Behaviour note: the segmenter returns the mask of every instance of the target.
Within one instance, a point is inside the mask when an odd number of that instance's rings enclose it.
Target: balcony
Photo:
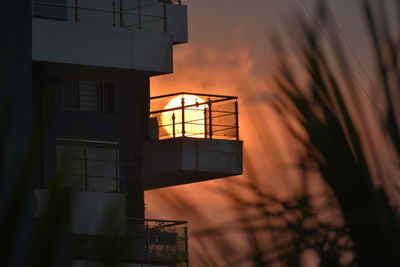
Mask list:
[[[33,18],[33,59],[39,61],[53,62],[73,64],[90,65],[101,67],[122,68],[163,73],[172,73],[172,45],[187,42],[187,8],[178,1],[161,0],[36,0],[32,2]]]
[[[242,151],[243,142],[239,140],[239,115],[237,97],[216,95],[185,93],[172,94],[154,97],[150,98],[149,141],[144,144],[144,186],[147,190],[226,177],[242,174]]]
[[[104,257],[107,248],[112,249],[111,254],[114,259],[122,266],[132,266],[128,264],[143,264],[154,266],[154,265],[183,267],[188,266],[188,237],[187,222],[183,221],[160,220],[148,219],[135,219],[129,218],[126,222],[126,235],[110,245],[108,239],[95,236],[75,235],[73,243],[73,256],[74,262],[100,262],[105,260]]]
[[[111,194],[95,192],[74,192],[62,191],[60,196],[67,202],[61,202],[69,209],[63,210],[64,214],[61,226],[65,231],[61,236],[72,242],[72,266],[104,266],[99,263],[111,259],[123,266],[132,266],[131,263],[149,266],[172,266],[183,267],[188,266],[188,230],[186,221],[125,218],[125,196],[121,194]],[[48,224],[49,215],[54,216],[47,211],[49,206],[54,204],[47,201],[52,193],[47,190],[37,189],[35,193],[36,202],[35,221],[40,227]]]

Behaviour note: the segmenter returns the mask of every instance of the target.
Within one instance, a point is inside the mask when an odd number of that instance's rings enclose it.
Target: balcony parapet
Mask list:
[[[126,228],[127,232],[125,236],[119,239],[114,243],[113,258],[121,264],[140,264],[184,267],[188,267],[188,236],[187,221],[160,220],[156,219],[148,219],[126,218]],[[73,259],[81,261],[102,261],[104,256],[102,252],[109,245],[107,239],[100,238],[95,236],[75,236],[73,250]]]
[[[111,70],[125,69],[127,71],[143,71],[148,72],[150,76],[155,75],[172,72],[172,36],[163,32],[154,32],[134,31],[118,28],[103,28],[92,25],[83,25],[49,20],[33,19],[32,54],[33,60],[58,64],[67,64],[72,65],[85,66],[85,68],[75,68],[76,70],[87,71],[91,68]]]
[[[170,33],[173,37],[174,43],[180,43],[187,42],[187,11],[186,6],[181,5],[181,1],[174,0],[75,0],[32,0],[33,17],[36,18],[54,20],[80,24],[87,24],[100,26],[120,28],[139,31],[146,31],[165,32]]]
[[[210,180],[243,174],[243,142],[239,140],[239,115],[237,97],[229,96],[188,93],[177,93],[150,98],[149,141],[144,144],[143,149],[144,153],[143,182],[144,188],[147,190]]]

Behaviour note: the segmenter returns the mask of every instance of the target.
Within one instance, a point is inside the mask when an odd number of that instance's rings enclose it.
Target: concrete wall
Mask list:
[[[133,30],[92,25],[68,23],[61,21],[38,19],[33,19],[32,53],[33,59],[37,61],[65,63],[92,66],[147,71],[155,74],[172,72],[172,37],[169,33],[157,32],[133,31]]]
[[[85,192],[71,191],[64,197],[70,201],[69,205],[70,209],[64,211],[69,221],[64,223],[70,226],[71,233],[78,234],[92,235],[113,236],[125,236],[125,230],[126,221],[125,210],[125,197],[123,194],[91,192]],[[37,205],[35,212],[35,217],[40,218],[44,216],[49,194],[47,190],[36,189],[35,193]]]
[[[93,235],[114,236],[121,236],[125,235],[125,197],[123,194],[91,192],[72,192],[71,195],[72,204],[71,221],[71,227],[72,233]]]
[[[109,75],[113,70],[109,69],[107,76],[96,72],[88,74],[84,72],[79,74],[79,66],[72,66],[74,72],[55,64],[41,64],[35,63],[36,73],[34,77],[35,84],[38,84],[38,90],[43,94],[47,91],[51,102],[46,110],[42,110],[42,118],[41,123],[44,155],[42,178],[42,185],[48,184],[53,177],[56,166],[56,138],[119,142],[119,152],[121,191],[127,193],[126,213],[130,217],[144,218],[144,196],[141,178],[142,159],[143,157],[142,146],[147,136],[147,126],[149,87],[149,78],[141,73],[130,72],[116,77]],[[57,102],[57,83],[60,78],[97,80],[110,82],[115,84],[114,93],[114,111],[110,113],[84,112],[61,110]],[[58,68],[59,72],[54,72],[50,75],[45,73]],[[71,77],[70,73],[75,73]]]
[[[167,4],[167,32],[172,34],[173,42],[175,44],[188,43],[188,25],[187,10],[187,6],[181,5]]]
[[[243,170],[243,142],[239,141],[193,138],[179,138],[175,139],[169,139],[144,143],[144,160],[143,181],[145,189],[152,189],[170,186],[180,185],[189,183],[205,181],[213,179],[227,177],[242,174]]]

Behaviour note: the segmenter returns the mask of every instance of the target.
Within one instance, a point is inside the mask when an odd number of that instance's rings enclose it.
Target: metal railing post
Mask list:
[[[138,0],[138,29],[141,30],[142,26],[142,22],[141,15],[142,11],[141,13],[141,0]]]
[[[176,135],[175,132],[176,132],[175,127],[175,115],[173,111],[172,118],[173,126],[172,124],[173,128],[173,138],[177,137],[174,135]]]
[[[146,260],[148,265],[150,262],[150,253],[149,249],[150,251],[149,244],[150,246],[149,233],[149,226],[147,222],[144,222],[146,226]]]
[[[79,5],[78,0],[75,0],[74,5],[75,3],[75,23],[79,23]]]
[[[213,135],[212,124],[212,103],[210,98],[208,104],[209,109],[208,113],[209,111],[209,137],[211,140]]]
[[[189,252],[188,235],[188,229],[186,224],[184,229],[185,239],[185,252],[186,266],[188,267],[189,265]]]
[[[85,144],[84,162],[85,160],[85,172],[84,176],[85,182],[85,192],[88,192],[88,186],[89,188],[88,181],[88,155],[87,157],[88,153],[88,148]]]
[[[237,101],[233,102],[235,103],[235,120],[236,136],[236,140],[239,140],[239,120],[238,113],[239,115],[238,108],[238,103]]]
[[[182,110],[182,135],[184,138],[185,134],[185,110],[184,112],[185,102],[184,98],[183,96],[181,102],[182,108],[181,106]]]
[[[120,27],[123,27],[124,23],[123,22],[123,5],[122,7],[123,1],[121,0],[119,1],[120,5],[119,11],[120,17]]]
[[[207,139],[207,110],[208,109],[204,108],[204,138]]]
[[[164,0],[163,2],[164,10],[164,32],[167,32],[167,9],[166,11],[167,6],[166,1],[168,0]]]
[[[113,0],[112,2],[113,14],[113,27],[116,27],[116,3],[115,1],[117,0]]]
[[[120,179],[119,175],[120,177],[119,168],[119,156],[118,149],[115,149],[116,165],[116,190],[118,194],[120,191]]]

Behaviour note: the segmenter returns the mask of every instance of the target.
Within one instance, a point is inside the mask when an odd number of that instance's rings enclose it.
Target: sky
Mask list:
[[[265,188],[282,195],[291,194],[297,190],[297,171],[289,167],[294,161],[297,150],[290,141],[280,123],[280,119],[270,106],[278,94],[273,87],[272,78],[275,56],[270,41],[273,34],[285,35],[294,33],[298,17],[303,16],[312,23],[313,0],[184,0],[183,4],[188,5],[189,33],[189,43],[174,46],[174,73],[157,77],[151,79],[151,96],[182,91],[239,96],[240,124],[240,135],[244,143],[244,175],[230,178],[150,191],[146,192],[146,216],[155,218],[189,220],[190,231],[196,231],[199,227],[196,223],[196,215],[192,213],[188,206],[170,205],[163,197],[174,195],[188,199],[209,218],[210,225],[222,223],[231,216],[228,201],[214,187],[224,186],[225,180],[238,179],[246,179],[246,171],[250,165],[256,170],[258,176],[263,177]],[[351,63],[355,71],[355,78],[366,91],[359,92],[365,99],[372,86],[366,77],[374,71],[365,59],[370,57],[367,37],[365,32],[362,18],[357,0],[330,0],[331,11],[351,59]],[[315,188],[323,188],[321,181],[315,177]]]

